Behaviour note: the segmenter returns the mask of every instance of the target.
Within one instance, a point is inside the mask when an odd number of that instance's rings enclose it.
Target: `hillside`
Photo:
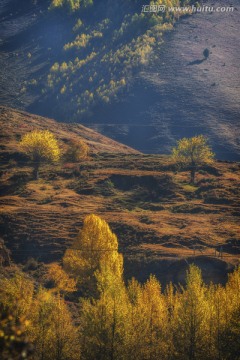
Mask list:
[[[175,25],[174,29],[165,34],[164,43],[154,51],[155,60],[143,69],[134,78],[127,97],[119,104],[115,103],[95,113],[90,123],[96,124],[94,128],[110,137],[114,131],[115,138],[147,153],[168,153],[171,146],[174,146],[176,139],[186,136],[194,136],[201,133],[207,135],[211,141],[213,148],[219,159],[239,161],[240,157],[239,139],[240,135],[239,120],[240,107],[239,102],[239,81],[240,77],[239,64],[240,53],[237,45],[239,33],[239,1],[204,1],[204,5],[217,7],[234,5],[235,10],[231,13],[201,13],[181,18]],[[202,51],[207,48],[210,52],[209,58],[205,60]],[[106,119],[110,119],[113,110],[115,114],[114,127],[111,119],[108,125]],[[116,128],[117,123],[121,125]]]
[[[69,246],[81,227],[82,221],[87,214],[94,213],[108,221],[111,227],[118,235],[120,251],[124,256],[126,277],[134,276],[141,280],[145,280],[151,272],[155,273],[164,284],[170,280],[177,282],[182,280],[188,263],[195,262],[202,270],[205,281],[225,282],[227,273],[239,262],[240,247],[239,238],[239,207],[240,193],[239,189],[240,167],[237,163],[216,161],[213,166],[203,167],[198,174],[195,186],[189,185],[189,175],[186,171],[177,172],[168,156],[156,155],[144,155],[93,132],[80,125],[62,124],[48,119],[2,107],[0,121],[2,130],[0,154],[1,162],[0,188],[1,192],[0,234],[6,247],[11,250],[11,257],[14,261],[22,263],[33,257],[39,261],[49,262],[60,260],[65,249]],[[18,144],[21,135],[34,128],[49,129],[54,132],[63,148],[67,139],[83,137],[89,144],[92,150],[91,159],[83,164],[73,163],[63,163],[56,165],[46,165],[41,168],[39,181],[33,181],[31,163],[24,155],[19,153]]]
[[[16,140],[21,138],[20,137],[24,134],[34,129],[42,130],[43,129],[47,129],[53,133],[61,141],[63,146],[71,140],[76,140],[80,137],[85,141],[90,148],[91,153],[99,153],[97,152],[134,154],[138,153],[138,151],[117,142],[79,124],[72,124],[70,125],[62,123],[57,123],[53,120],[21,111],[14,110],[4,106],[0,106],[1,130],[1,138],[2,136],[1,147],[2,151],[1,156],[4,162],[8,156],[14,157],[14,151],[16,151]],[[4,149],[11,150],[11,154],[4,152]]]
[[[182,16],[178,13],[164,14],[141,14],[143,1],[136,2],[128,0],[118,3],[112,0],[96,1],[83,1],[79,9],[72,11],[68,8],[56,8],[49,10],[50,1],[37,1],[25,0],[20,3],[14,0],[5,0],[0,4],[1,28],[1,45],[0,76],[2,104],[21,109],[67,122],[79,122],[104,134],[146,153],[167,153],[177,140],[186,135],[191,136],[202,133],[208,136],[219,159],[238,161],[240,153],[239,148],[239,70],[238,61],[240,54],[237,46],[239,34],[239,4],[237,0],[215,1],[214,6],[233,6],[235,11],[227,13],[206,12]],[[209,51],[209,58],[205,59],[202,52],[206,47]],[[183,2],[177,0],[169,3],[182,6]],[[208,0],[204,5],[213,5]],[[194,2],[184,1],[185,5]],[[67,1],[63,3],[79,4]],[[62,1],[54,2],[61,5]]]

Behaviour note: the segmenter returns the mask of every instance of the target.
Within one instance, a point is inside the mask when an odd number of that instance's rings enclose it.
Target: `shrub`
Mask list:
[[[65,161],[72,162],[79,162],[79,161],[88,159],[89,153],[89,148],[87,144],[82,140],[81,139],[79,140],[71,140],[69,143],[68,148],[65,154]]]
[[[24,271],[28,271],[35,270],[37,269],[39,265],[36,259],[35,259],[31,257],[32,258],[29,258],[24,266]]]

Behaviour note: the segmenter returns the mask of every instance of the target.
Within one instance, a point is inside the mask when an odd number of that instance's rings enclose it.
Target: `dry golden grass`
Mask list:
[[[118,235],[120,248],[126,259],[132,264],[140,259],[143,254],[147,254],[149,263],[171,258],[186,259],[203,255],[210,259],[222,250],[223,260],[228,264],[235,264],[239,262],[240,246],[239,204],[240,194],[239,188],[240,170],[239,165],[233,163],[217,162],[211,167],[204,168],[197,175],[197,180],[194,186],[188,184],[189,175],[186,171],[175,173],[173,164],[167,156],[139,154],[128,148],[123,155],[125,147],[90,131],[95,141],[92,151],[92,159],[82,164],[64,164],[42,166],[39,180],[32,180],[32,166],[18,151],[17,144],[20,135],[32,127],[47,128],[51,125],[64,144],[64,139],[80,133],[81,127],[73,128],[69,125],[57,125],[52,121],[3,108],[1,120],[3,124],[2,143],[0,154],[2,160],[0,186],[2,196],[0,200],[0,235],[4,240],[7,247],[11,249],[13,258],[21,262],[33,257],[49,262],[60,259],[65,249],[69,246],[81,227],[83,219],[87,214],[94,213],[104,218]],[[90,134],[84,127],[85,135]],[[100,142],[96,143],[96,135]]]

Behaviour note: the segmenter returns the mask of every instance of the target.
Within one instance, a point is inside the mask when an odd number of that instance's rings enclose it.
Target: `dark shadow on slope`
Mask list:
[[[204,58],[202,59],[195,60],[193,61],[188,63],[187,65],[189,66],[202,64],[202,63],[208,59]]]

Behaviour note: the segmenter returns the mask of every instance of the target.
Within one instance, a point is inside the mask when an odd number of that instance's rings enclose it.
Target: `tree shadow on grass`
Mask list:
[[[207,58],[203,58],[203,59],[194,60],[194,61],[188,63],[187,65],[190,66],[194,65],[198,65],[204,62]]]

